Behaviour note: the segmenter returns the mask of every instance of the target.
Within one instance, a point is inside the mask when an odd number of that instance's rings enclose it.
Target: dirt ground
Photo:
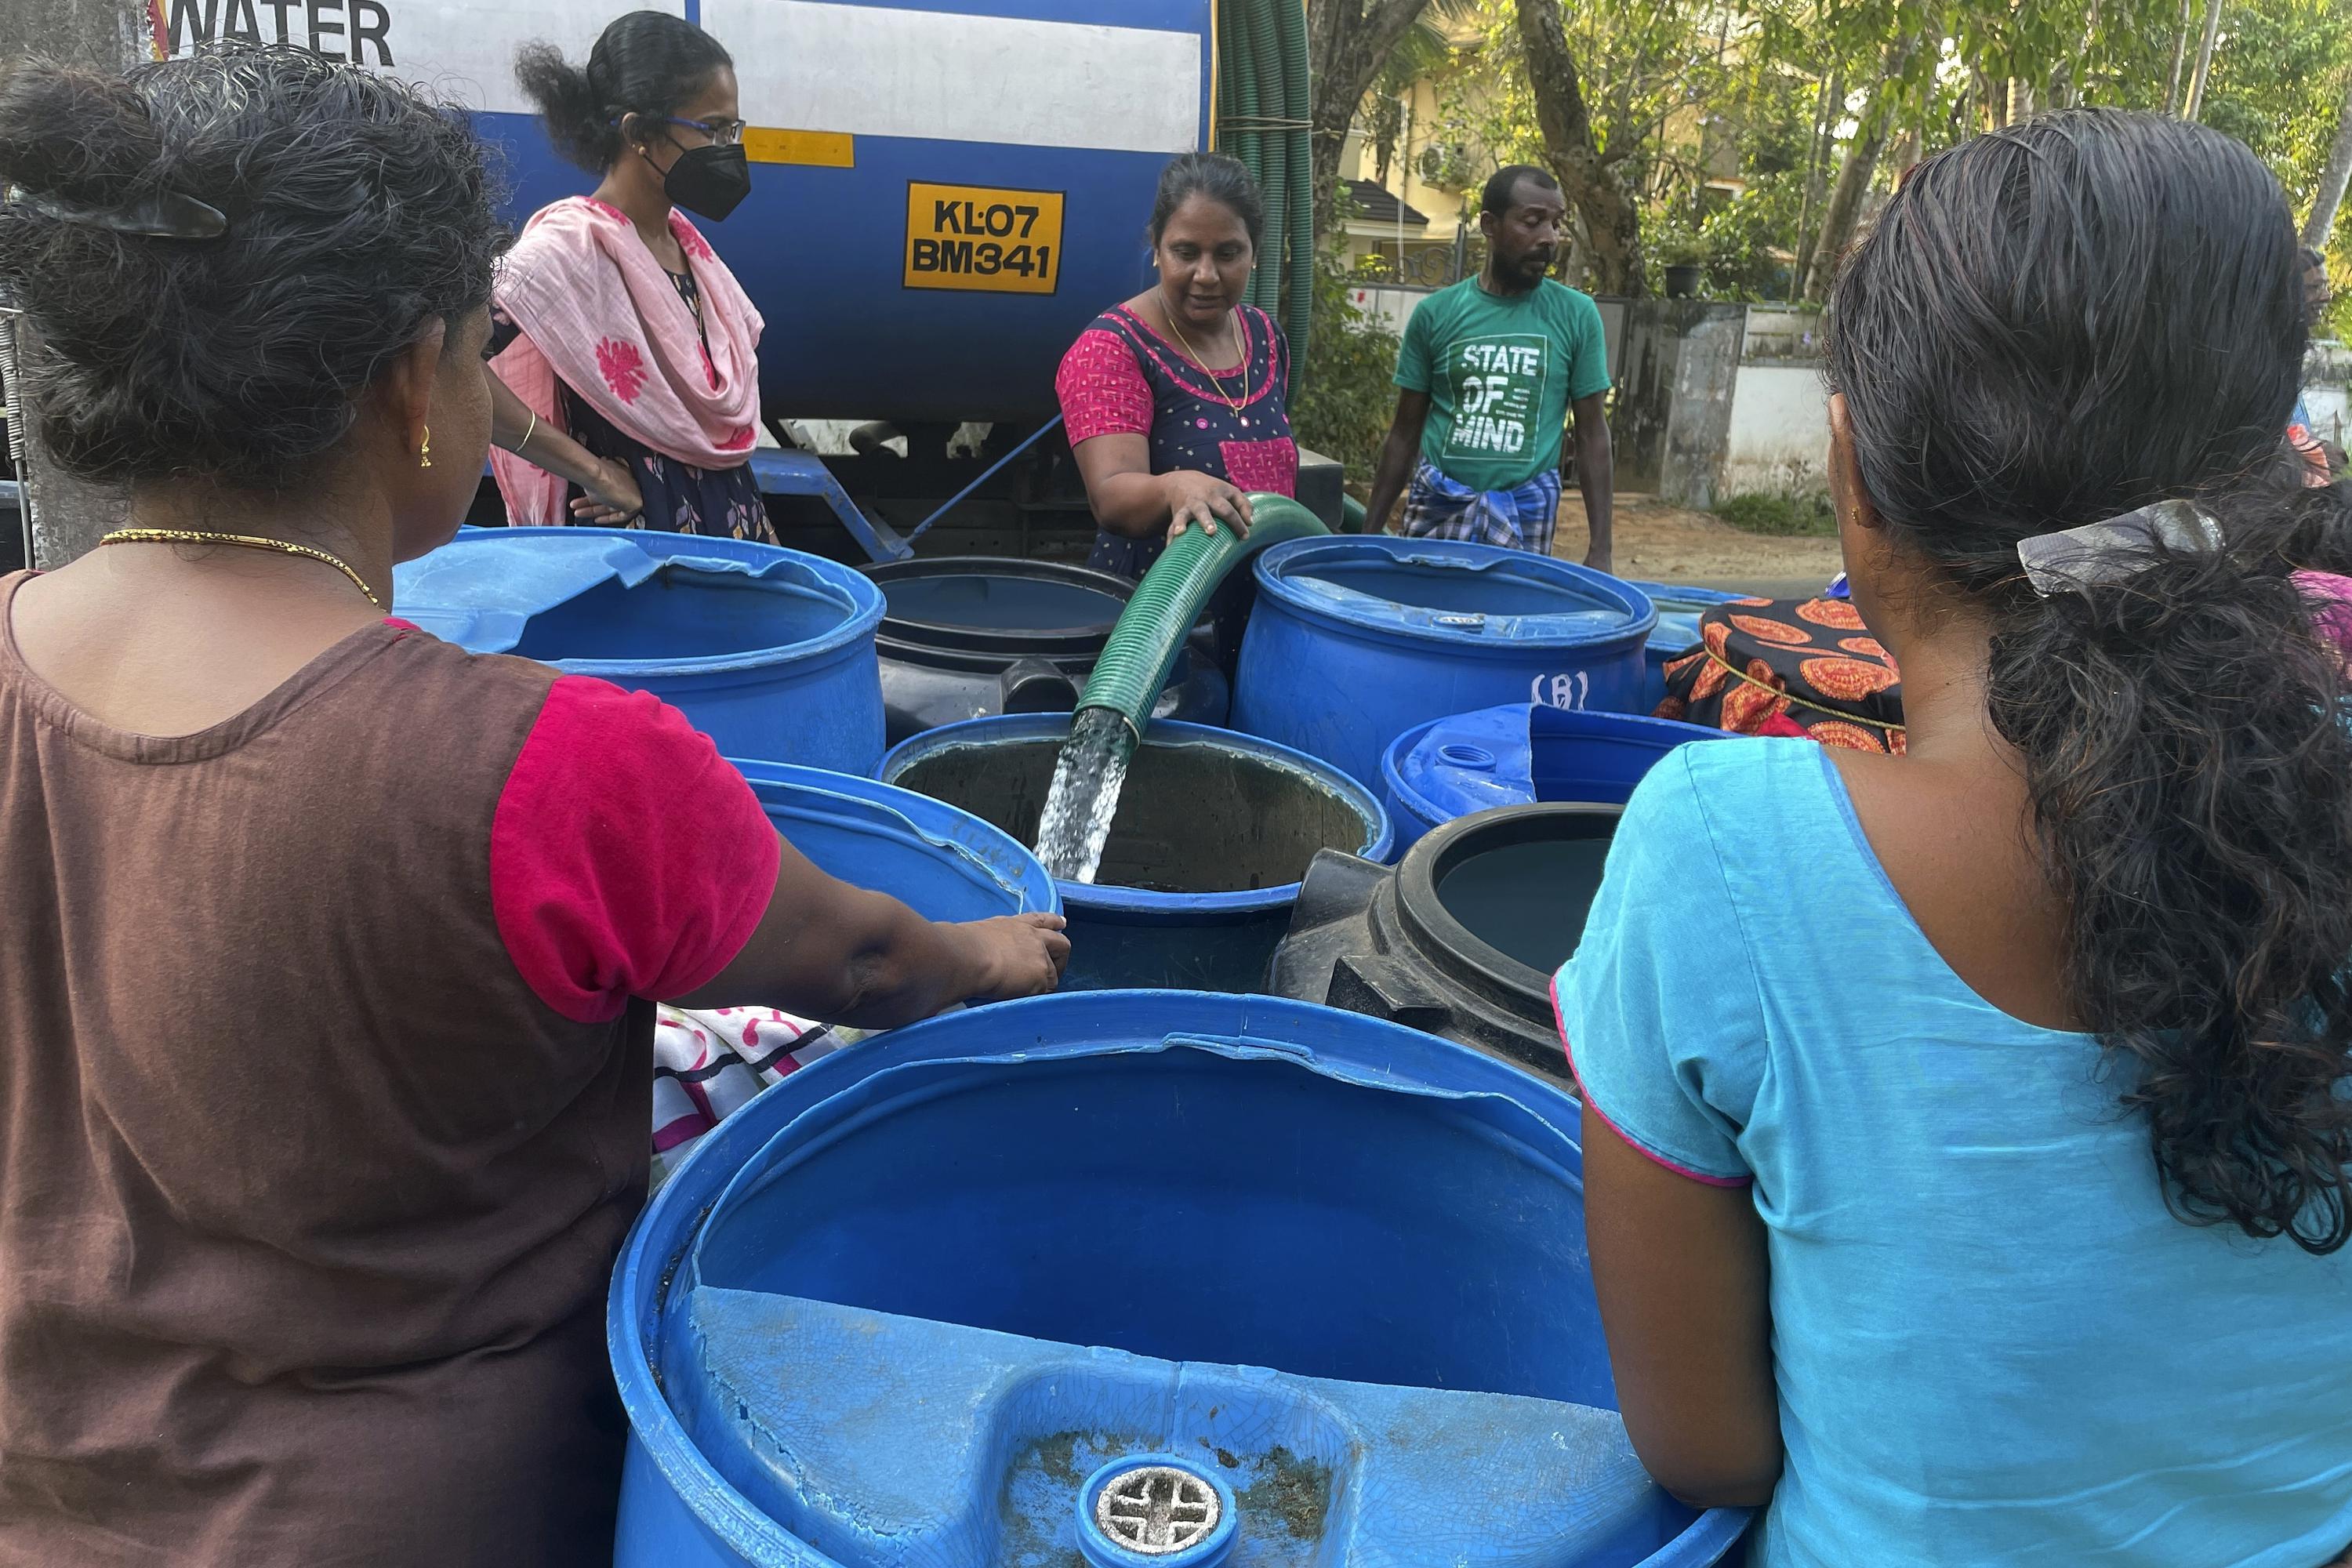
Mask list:
[[[1817,595],[1843,567],[1834,538],[1783,538],[1747,533],[1708,514],[1669,506],[1648,495],[1619,494],[1614,505],[1614,571],[1622,577],[1753,592],[1773,597]],[[1582,501],[1572,491],[1563,499],[1555,537],[1554,555],[1580,561],[1587,544]]]

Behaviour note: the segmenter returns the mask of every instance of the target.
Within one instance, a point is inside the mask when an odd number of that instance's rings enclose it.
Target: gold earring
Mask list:
[[[423,427],[423,438],[420,452],[420,468],[429,468],[434,466],[430,454],[430,445],[429,426]]]

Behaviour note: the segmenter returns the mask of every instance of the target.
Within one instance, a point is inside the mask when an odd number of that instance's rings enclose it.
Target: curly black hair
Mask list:
[[[63,468],[100,483],[200,478],[239,491],[275,491],[306,478],[353,425],[358,395],[435,321],[455,321],[485,304],[507,232],[493,213],[493,184],[464,116],[390,79],[294,48],[231,45],[112,75],[47,62],[19,63],[0,78],[0,181],[55,201],[0,205],[0,276],[36,327],[42,351],[22,366],[42,440]],[[59,202],[110,209],[166,193],[196,199],[226,214],[226,233],[202,239],[128,235],[62,216]]]
[[[571,67],[557,47],[543,42],[527,44],[517,52],[517,81],[540,110],[551,141],[569,161],[591,173],[603,173],[623,149],[625,119],[635,115],[665,120],[700,91],[717,69],[733,64],[727,50],[701,28],[676,16],[651,10],[626,14],[608,25],[593,46],[584,68]]]
[[[1990,622],[1990,719],[2022,757],[2042,857],[2069,910],[2065,977],[2074,1007],[2103,1042],[2124,1108],[2145,1118],[2160,1183],[2175,1215],[2328,1253],[2352,1237],[2352,1101],[2338,1094],[2352,1066],[2352,740],[2342,719],[2343,660],[2319,636],[2292,572],[2340,557],[2347,501],[2336,489],[2304,489],[2279,456],[2307,348],[2300,254],[2276,182],[2244,145],[2203,127],[2150,114],[2077,110],[1966,142],[1918,166],[1846,264],[1830,301],[1830,379],[1844,394],[1864,484],[1898,541],[1982,605]],[[2222,524],[2222,549],[2165,553],[2147,571],[2096,590],[2037,597],[2021,574],[2018,542],[2171,498],[2193,499]]]

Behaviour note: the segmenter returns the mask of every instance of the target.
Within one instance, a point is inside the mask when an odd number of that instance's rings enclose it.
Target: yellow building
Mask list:
[[[1420,276],[1454,258],[1467,193],[1430,182],[1423,166],[1441,117],[1438,81],[1424,72],[1394,96],[1392,110],[1384,117],[1378,112],[1381,89],[1377,86],[1357,116],[1342,152],[1339,174],[1357,209],[1346,226],[1348,258],[1357,268],[1407,281],[1443,282],[1446,278]],[[1439,21],[1435,28],[1446,44],[1456,49],[1475,45],[1481,34],[1475,23]],[[1376,121],[1387,117],[1396,132],[1386,150],[1378,145]]]

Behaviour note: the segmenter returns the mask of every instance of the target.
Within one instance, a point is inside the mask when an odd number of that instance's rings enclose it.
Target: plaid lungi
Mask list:
[[[1480,492],[1456,482],[1425,460],[1420,462],[1408,489],[1402,529],[1407,537],[1455,540],[1524,550],[1549,555],[1562,487],[1558,470],[1546,470],[1514,489]]]

